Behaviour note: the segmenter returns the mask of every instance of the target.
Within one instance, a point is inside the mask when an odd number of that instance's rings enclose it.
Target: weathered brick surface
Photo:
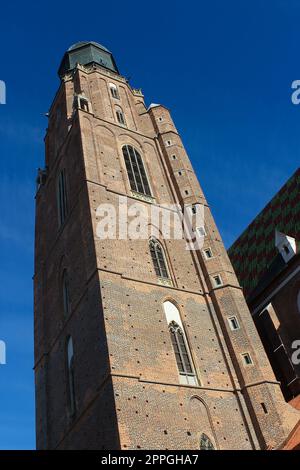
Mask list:
[[[299,418],[284,401],[260,342],[231,265],[203,194],[168,110],[162,106],[146,109],[142,95],[132,90],[124,79],[99,67],[78,67],[74,73],[65,77],[51,109],[49,127],[46,139],[46,158],[49,177],[37,194],[35,284],[35,357],[37,412],[37,440],[39,448],[123,448],[198,449],[201,433],[207,433],[217,449],[251,449],[278,445]],[[205,260],[201,252],[186,251],[184,240],[165,240],[159,235],[165,250],[171,276],[172,286],[160,286],[153,268],[147,240],[102,240],[97,237],[97,207],[105,202],[117,205],[119,195],[128,196],[130,206],[136,201],[131,192],[122,153],[123,144],[133,145],[142,155],[154,198],[153,204],[199,203],[205,206],[206,247],[212,247],[213,259]],[[163,307],[165,300],[171,300],[177,305],[185,329],[199,384],[193,387],[181,385]],[[77,414],[75,419],[70,417],[67,396],[66,357],[66,340],[70,334],[73,339]],[[63,227],[58,231],[56,199],[56,179],[61,168],[66,170],[68,187],[69,215]],[[70,280],[71,313],[68,319],[64,319],[62,299],[62,269],[68,269]],[[74,93],[83,93],[89,100],[90,112],[79,110],[73,112]],[[115,105],[121,106],[126,118],[127,128],[118,125],[115,115]],[[236,314],[241,327],[239,331],[231,332],[226,318]],[[247,368],[243,365],[241,353],[248,351],[255,363]],[[120,100],[114,100],[109,91],[109,82],[119,86]],[[215,290],[212,281],[213,274],[220,274],[224,285]],[[264,414],[261,403],[266,403],[268,413]],[[144,202],[145,209],[151,207],[150,202]]]

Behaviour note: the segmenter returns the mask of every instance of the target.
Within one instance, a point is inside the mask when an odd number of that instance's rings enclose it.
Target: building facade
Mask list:
[[[291,400],[299,395],[300,391],[300,259],[299,255],[300,229],[300,170],[299,168],[235,242],[229,250],[230,257],[240,283],[243,287],[246,299],[276,377],[281,383],[282,390],[287,401]]]
[[[59,70],[60,86],[49,112],[49,124],[45,140],[46,152],[45,169],[39,171],[36,200],[35,285],[35,363],[37,448],[42,449],[253,449],[276,448],[283,442],[299,420],[299,413],[286,403],[266,355],[224,246],[179,134],[166,107],[159,105],[146,106],[141,90],[133,89],[119,71],[111,53],[98,43],[84,42],[73,45],[65,54]],[[120,207],[120,201],[127,204],[133,213],[137,203],[144,208],[138,226],[143,225],[149,211],[163,206],[172,213],[188,207],[192,219],[204,211],[204,223],[193,227],[204,243],[198,250],[188,249],[185,235],[180,238],[164,237],[159,227],[150,227],[157,234],[138,239],[128,236],[116,237],[113,230],[107,237],[99,236],[99,226],[105,209]]]

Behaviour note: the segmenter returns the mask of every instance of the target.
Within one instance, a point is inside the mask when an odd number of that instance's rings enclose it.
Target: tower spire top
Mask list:
[[[82,41],[74,44],[70,46],[64,55],[58,71],[58,76],[62,77],[68,72],[75,68],[77,64],[86,65],[93,64],[97,64],[110,70],[116,73],[119,73],[118,69],[113,57],[112,53],[105,47],[99,43],[92,41]]]

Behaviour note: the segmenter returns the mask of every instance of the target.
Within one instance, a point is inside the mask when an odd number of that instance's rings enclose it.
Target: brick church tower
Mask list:
[[[45,140],[46,152],[45,169],[39,170],[36,201],[35,268],[35,364],[37,447],[43,449],[248,449],[277,448],[300,419],[298,412],[285,403],[262,346],[214,220],[168,109],[161,105],[145,106],[142,92],[133,88],[119,72],[112,55],[105,47],[93,42],[81,42],[73,46],[65,53],[59,70],[60,86],[49,112],[49,124]],[[138,202],[146,210],[160,206],[188,208],[192,217],[204,209],[204,224],[194,229],[202,235],[203,246],[194,251],[186,249],[186,239],[165,239],[158,228],[156,236],[134,239],[126,237],[99,237],[100,206],[117,206],[126,197],[129,210]]]

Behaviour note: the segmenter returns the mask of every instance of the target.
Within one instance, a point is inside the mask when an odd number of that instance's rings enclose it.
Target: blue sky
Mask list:
[[[169,107],[210,204],[225,243],[228,247],[299,165],[300,141],[300,107],[291,104],[291,81],[300,79],[299,34],[300,0],[257,0],[157,1],[76,2],[53,0],[49,2],[2,2],[0,35],[1,45],[0,79],[7,84],[7,104],[0,107],[0,338],[7,342],[7,365],[0,367],[0,449],[34,449],[33,324],[32,291],[35,175],[44,158],[43,137],[47,123],[43,113],[47,112],[59,83],[56,72],[64,51],[72,44],[81,40],[93,40],[101,43],[112,51],[122,74],[131,78],[132,85],[143,89],[147,102],[159,102]]]

